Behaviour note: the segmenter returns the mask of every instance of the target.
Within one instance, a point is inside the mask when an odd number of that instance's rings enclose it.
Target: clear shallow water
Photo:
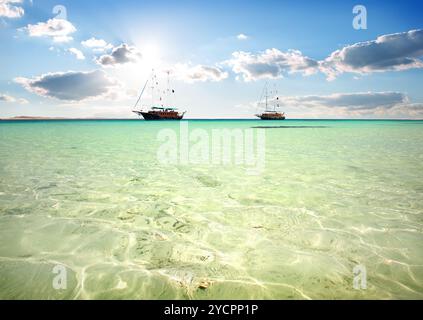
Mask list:
[[[190,129],[237,128],[285,126],[265,129],[266,139],[266,159],[264,173],[255,176],[247,175],[243,166],[178,165],[166,166],[158,163],[156,153],[159,143],[155,137],[161,128],[180,129],[177,122],[109,121],[58,121],[0,122],[0,298],[99,299],[119,298],[132,299],[249,299],[321,299],[423,298],[423,121],[289,121],[281,122],[245,121],[189,121]],[[55,290],[51,284],[56,275],[51,271],[57,263],[67,266],[67,290]],[[367,290],[353,290],[353,269],[358,263],[367,267]]]

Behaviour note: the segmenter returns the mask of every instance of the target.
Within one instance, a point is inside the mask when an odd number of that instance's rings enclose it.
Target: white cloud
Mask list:
[[[333,80],[338,75],[345,72],[357,73],[362,74],[375,72],[394,71],[404,70],[423,67],[423,61],[420,59],[423,55],[423,30],[411,30],[411,31],[380,36],[375,40],[362,42],[347,46],[334,52],[326,59],[320,62],[320,69],[327,75],[329,80]]]
[[[305,56],[299,50],[290,50],[283,52],[275,48],[266,50],[255,54],[248,52],[239,51],[232,54],[232,58],[223,63],[232,66],[232,70],[246,81],[268,78],[280,78],[285,73],[300,73],[304,75],[310,75],[320,71],[327,75],[328,80],[333,80],[340,74],[344,73],[367,74],[375,72],[396,71],[418,68],[423,68],[423,30],[419,29],[406,32],[383,35],[374,40],[349,45],[330,54],[325,60],[317,61]],[[243,34],[239,34],[238,39],[242,38]]]
[[[240,34],[238,34],[237,37],[238,40],[247,40],[249,37],[246,35],[242,33]]]
[[[89,39],[81,42],[81,43],[84,47],[92,49],[94,51],[100,52],[105,50],[110,49],[113,47],[112,45],[107,43],[105,40],[101,39],[97,39],[93,37]]]
[[[12,96],[5,94],[1,94],[0,92],[0,102],[18,102],[20,104],[26,104],[29,102],[26,99],[22,98],[16,98]]]
[[[24,28],[28,33],[29,36],[34,37],[50,37],[56,42],[68,42],[74,39],[69,35],[76,31],[76,29],[71,22],[63,19],[58,19],[54,18],[49,20],[46,22],[40,22],[34,25],[29,24],[28,26]]]
[[[228,77],[228,73],[224,71],[217,67],[213,66],[198,65],[192,66],[185,64],[176,64],[171,70],[174,77],[178,80],[184,81],[189,83],[198,82],[202,82],[211,81],[215,82],[220,81]]]
[[[401,115],[405,117],[412,117],[423,118],[423,103],[408,103],[410,104],[406,104],[395,106],[390,110],[390,114],[393,115]]]
[[[23,16],[24,14],[24,9],[20,6],[15,5],[17,4],[21,4],[23,0],[0,0],[0,17],[13,18],[19,18]]]
[[[116,80],[109,77],[101,70],[93,70],[95,71],[83,72],[79,72],[73,71],[53,73],[44,74],[35,78],[31,79],[21,77],[15,79],[15,82],[19,83],[27,90],[41,96],[54,98],[59,100],[68,101],[83,101],[81,100],[109,97],[115,95],[115,91],[118,91],[119,85]]]
[[[332,117],[400,117],[414,117],[423,116],[423,103],[411,103],[406,94],[398,92],[361,92],[357,93],[339,93],[328,95],[289,96],[280,96],[278,100],[279,105],[285,110],[290,110],[293,114],[298,113],[305,116]],[[275,99],[271,99],[270,103],[274,103]]]
[[[328,95],[293,96],[280,98],[280,106],[301,106],[309,108],[319,107],[340,108],[347,108],[350,110],[370,110],[382,107],[387,109],[399,104],[409,103],[406,95],[398,92],[361,92],[359,93],[339,93]]]
[[[15,102],[16,100],[15,98],[9,95],[4,94],[0,94],[0,101],[5,102]]]
[[[269,78],[278,78],[282,77],[284,72],[293,73],[301,73],[304,75],[309,75],[317,72],[318,62],[305,56],[299,50],[288,50],[287,52],[283,52],[277,49],[273,48],[257,54],[253,54],[248,52],[239,51],[232,54],[232,59],[224,62],[226,64],[232,67],[232,70],[237,74],[242,75],[243,79],[247,81]]]
[[[75,48],[71,48],[67,50],[69,51],[69,52],[75,55],[75,57],[79,60],[84,60],[85,58],[84,54],[79,50]]]
[[[133,63],[138,61],[142,58],[141,54],[136,47],[135,47],[124,43],[117,47],[114,47],[111,53],[103,55],[96,59],[95,61],[99,64],[105,67],[111,67],[123,64],[129,63]]]

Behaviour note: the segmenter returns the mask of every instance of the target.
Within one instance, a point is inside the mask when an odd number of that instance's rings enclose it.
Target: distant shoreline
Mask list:
[[[6,117],[0,118],[0,121],[91,121],[95,120],[110,121],[128,120],[137,121],[145,121],[144,119],[136,118],[107,118],[97,117],[81,118],[59,117],[50,117],[28,116],[17,116],[13,117]],[[338,119],[324,118],[308,118],[291,118],[283,121],[422,121],[423,119],[412,119],[400,118],[396,119],[388,118],[382,118],[378,119],[368,118],[359,119],[353,118],[342,118]],[[225,120],[229,121],[233,120],[242,121],[260,121],[260,119],[252,118],[188,118],[180,121],[184,121],[188,120],[192,121],[209,120]]]

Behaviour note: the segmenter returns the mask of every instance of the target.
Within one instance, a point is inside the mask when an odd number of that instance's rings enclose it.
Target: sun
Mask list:
[[[149,43],[144,44],[136,45],[137,48],[141,54],[141,58],[137,62],[125,64],[114,70],[108,71],[122,83],[131,91],[139,91],[145,82],[151,75],[153,70],[160,73],[160,72],[164,67],[164,63],[161,57],[159,46],[157,44]]]
[[[153,68],[159,68],[161,65],[161,58],[160,51],[158,46],[154,44],[147,44],[143,46],[142,45],[140,49],[142,56],[142,63],[147,66],[151,66]]]

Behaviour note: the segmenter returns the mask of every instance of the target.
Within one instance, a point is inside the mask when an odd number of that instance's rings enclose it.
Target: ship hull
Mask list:
[[[182,119],[184,115],[183,114],[179,114],[175,112],[165,114],[161,113],[151,112],[147,112],[146,112],[139,111],[134,113],[138,113],[136,114],[141,115],[145,120],[150,121],[170,120],[180,120]]]
[[[285,120],[285,116],[280,114],[259,114],[255,116],[259,117],[262,120]]]
[[[261,120],[285,120],[285,117],[278,118],[266,117],[260,117]]]

